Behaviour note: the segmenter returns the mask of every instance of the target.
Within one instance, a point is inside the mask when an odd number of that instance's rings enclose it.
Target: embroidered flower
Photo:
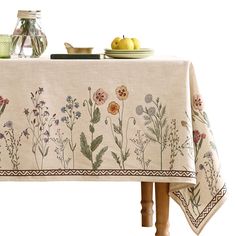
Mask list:
[[[152,100],[152,95],[151,94],[147,94],[145,97],[145,102],[148,103],[152,102],[153,98]]]
[[[100,105],[104,104],[108,97],[108,94],[101,88],[99,88],[93,95],[93,99],[96,104],[96,105]]]
[[[201,135],[199,131],[198,130],[194,130],[193,133],[193,139],[194,143],[198,143],[201,137]]]
[[[9,100],[6,98],[5,100],[1,95],[0,97],[0,105],[4,105],[5,103],[5,105],[9,103]]]
[[[202,111],[203,109],[203,103],[202,99],[200,95],[194,95],[193,98],[193,107],[197,110]]]
[[[113,115],[116,115],[119,111],[120,107],[119,104],[113,101],[111,102],[110,102],[108,106],[107,111]]]
[[[11,121],[7,121],[4,125],[4,127],[11,128],[12,128],[13,124],[13,122]]]
[[[138,105],[136,108],[136,114],[138,115],[142,115],[144,110],[143,109],[142,105]]]
[[[121,100],[126,100],[128,97],[129,92],[128,91],[126,86],[122,85],[122,86],[116,88],[116,94],[118,99]]]

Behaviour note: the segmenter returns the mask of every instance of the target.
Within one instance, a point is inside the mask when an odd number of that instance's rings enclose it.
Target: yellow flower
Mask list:
[[[128,96],[129,93],[126,86],[122,85],[122,86],[116,88],[116,94],[118,99],[121,100],[126,100]]]
[[[120,107],[119,104],[113,101],[111,102],[110,102],[108,106],[107,111],[113,115],[116,115],[119,111]]]

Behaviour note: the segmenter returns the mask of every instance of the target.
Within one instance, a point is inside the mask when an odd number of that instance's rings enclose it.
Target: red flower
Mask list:
[[[199,131],[198,130],[194,130],[193,133],[193,140],[195,144],[196,142],[196,145],[199,141],[201,137],[201,135]]]
[[[206,134],[204,133],[202,133],[201,136],[202,139],[205,139],[206,138]]]
[[[203,109],[203,101],[200,95],[194,95],[193,98],[193,107],[197,110],[202,111]]]

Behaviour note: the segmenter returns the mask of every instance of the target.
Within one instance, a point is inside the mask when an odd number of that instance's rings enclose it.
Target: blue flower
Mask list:
[[[61,110],[62,113],[65,113],[66,112],[66,108],[64,107],[62,107]]]
[[[75,102],[74,106],[76,107],[74,108],[79,108],[79,103],[77,102]]]
[[[77,111],[75,115],[78,119],[81,115],[81,112]]]
[[[66,100],[67,102],[71,102],[72,101],[72,97],[71,96],[67,96]]]

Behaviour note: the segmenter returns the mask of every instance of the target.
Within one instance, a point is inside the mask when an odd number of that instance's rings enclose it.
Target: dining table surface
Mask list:
[[[89,180],[98,181],[127,181],[136,181],[150,183],[168,183],[168,195],[178,203],[191,227],[196,234],[200,233],[207,222],[220,207],[226,198],[226,188],[224,180],[221,174],[220,163],[212,131],[202,97],[198,87],[193,64],[188,60],[176,58],[132,59],[76,60],[52,60],[46,59],[10,59],[0,60],[0,181],[37,181],[66,180],[85,181]]]

